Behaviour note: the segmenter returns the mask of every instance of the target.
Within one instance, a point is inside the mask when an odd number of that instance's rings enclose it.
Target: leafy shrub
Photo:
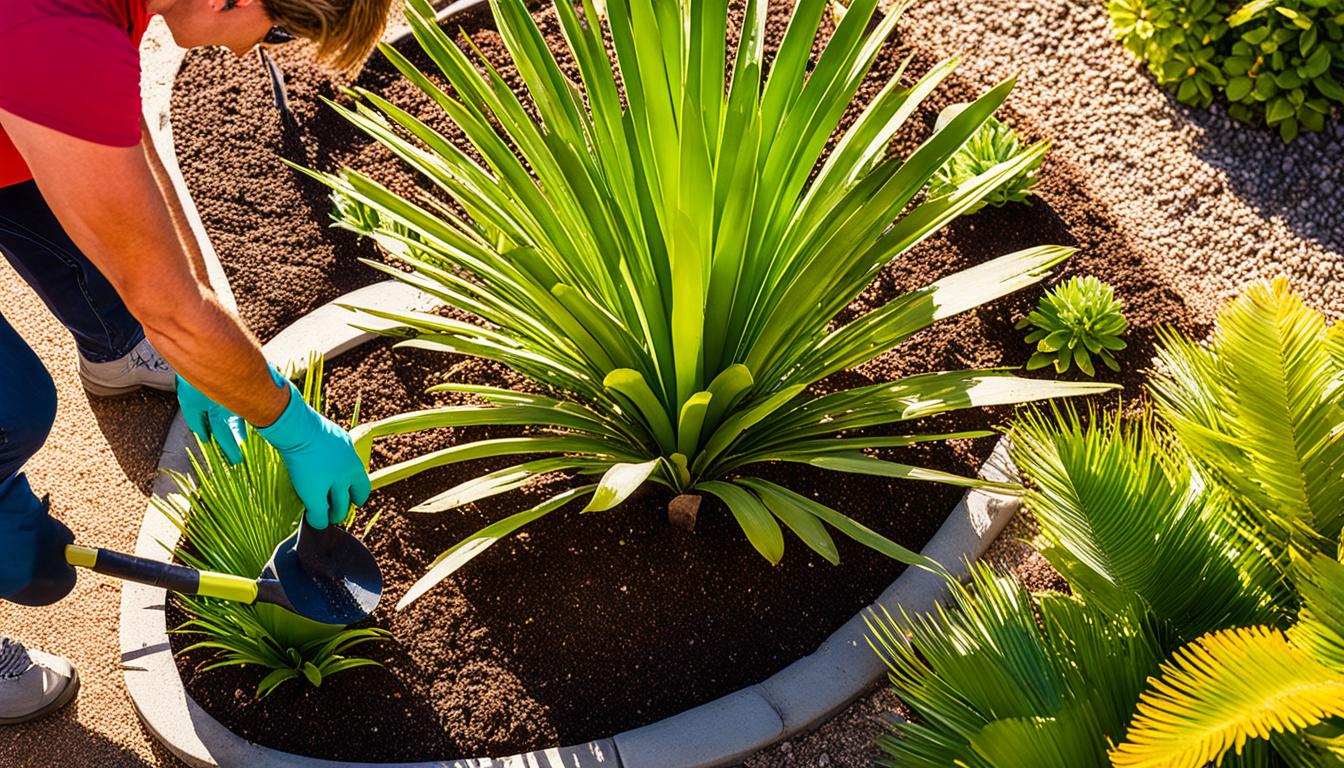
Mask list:
[[[1033,152],[1049,146],[1047,141],[1027,146],[1021,145],[1016,131],[992,115],[962,148],[933,175],[928,188],[930,196],[949,194],[975,177],[1026,152]],[[1038,179],[1035,173],[1045,158],[1043,150],[1035,161],[1020,173],[999,186],[966,213],[974,213],[987,204],[999,207],[1010,202],[1029,202],[1028,198],[1032,193]],[[939,126],[961,109],[962,105],[952,105],[939,115]]]
[[[276,546],[296,531],[304,508],[293,490],[278,452],[249,427],[249,438],[242,447],[242,462],[232,466],[213,441],[199,442],[200,456],[191,455],[192,476],[174,475],[180,494],[155,502],[180,530],[189,548],[178,548],[174,554],[193,567],[253,578],[261,574]],[[388,634],[379,628],[342,628],[314,622],[275,605],[260,603],[250,605],[183,594],[179,598],[191,618],[174,631],[205,636],[185,650],[213,649],[217,658],[203,669],[249,664],[271,670],[259,684],[255,695],[263,697],[288,680],[299,679],[318,687],[326,677],[351,668],[376,664],[373,660],[348,655],[349,650],[364,643],[386,639]],[[302,394],[309,403],[320,410],[322,363],[316,359],[308,369]]]
[[[820,502],[749,473],[759,462],[793,462],[843,472],[972,485],[982,482],[882,459],[871,452],[951,436],[863,432],[961,408],[1096,392],[1106,387],[1020,379],[999,371],[950,371],[817,395],[809,388],[828,376],[873,359],[928,325],[1040,280],[1070,249],[1048,245],[1006,255],[911,292],[838,328],[830,323],[873,279],[879,269],[1037,161],[1045,147],[1037,146],[970,179],[952,193],[911,204],[930,179],[996,110],[1013,85],[1005,81],[965,108],[904,161],[885,152],[892,135],[955,65],[945,61],[907,89],[894,76],[823,160],[824,150],[898,15],[873,20],[877,0],[855,1],[812,68],[808,59],[827,0],[800,1],[766,78],[764,1],[747,2],[741,40],[729,72],[725,3],[611,0],[606,9],[616,62],[608,61],[599,17],[591,3],[553,5],[582,81],[582,90],[565,76],[521,0],[493,0],[491,7],[536,117],[490,67],[452,43],[423,0],[407,5],[415,36],[453,88],[444,92],[390,46],[383,53],[458,124],[483,164],[404,111],[366,90],[356,110],[337,108],[463,206],[466,219],[433,200],[417,205],[355,171],[315,175],[335,190],[339,224],[371,236],[410,270],[384,265],[381,270],[481,319],[478,325],[424,313],[369,312],[401,323],[401,345],[488,358],[522,373],[547,391],[545,396],[452,382],[435,389],[477,395],[485,404],[432,409],[361,425],[356,444],[367,453],[376,437],[435,427],[481,424],[525,425],[529,434],[459,445],[373,472],[374,488],[447,463],[493,457],[536,456],[451,488],[413,509],[436,513],[519,488],[536,476],[560,471],[594,479],[489,526],[443,554],[401,601],[402,607],[503,536],[578,499],[586,512],[612,509],[648,480],[683,495],[710,494],[722,500],[756,549],[773,564],[784,555],[783,525],[829,562],[840,557],[827,527],[910,564],[924,559]]]
[[[1126,424],[1117,416],[1027,413],[1012,427],[1013,457],[1032,485],[1024,501],[1040,523],[1039,550],[1067,580],[1073,597],[1045,594],[1031,598],[1043,621],[1034,629],[1023,590],[1008,580],[980,572],[971,592],[957,590],[957,609],[915,622],[908,646],[890,620],[879,624],[877,646],[893,667],[892,683],[920,716],[920,723],[903,725],[881,745],[902,766],[1204,766],[1236,751],[1225,763],[1248,766],[1328,766],[1344,762],[1344,563],[1338,563],[1344,484],[1344,350],[1321,314],[1310,309],[1280,281],[1254,285],[1219,314],[1216,332],[1205,345],[1169,333],[1162,343],[1160,372],[1152,381],[1157,414]]]
[[[1034,328],[1026,337],[1027,343],[1036,345],[1037,350],[1028,361],[1027,368],[1033,370],[1053,364],[1057,373],[1064,373],[1073,363],[1090,377],[1096,374],[1091,358],[1095,356],[1115,372],[1120,368],[1112,353],[1128,346],[1121,338],[1128,326],[1121,302],[1115,298],[1113,288],[1092,276],[1071,278],[1042,295],[1037,308],[1016,324],[1017,329]]]
[[[1301,129],[1321,131],[1333,109],[1344,101],[1344,0],[1257,0],[1238,6],[1224,0],[1108,0],[1113,30],[1126,48],[1145,61],[1158,82],[1174,90],[1182,103],[1206,107],[1220,94],[1229,102],[1229,115],[1246,122],[1263,122],[1278,129],[1285,143],[1296,137]]]

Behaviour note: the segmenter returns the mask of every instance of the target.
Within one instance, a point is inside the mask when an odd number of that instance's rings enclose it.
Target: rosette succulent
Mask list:
[[[1095,375],[1094,356],[1115,372],[1120,369],[1113,353],[1127,347],[1122,337],[1128,326],[1123,310],[1123,303],[1114,297],[1114,288],[1092,276],[1073,278],[1062,283],[1042,296],[1037,308],[1016,324],[1017,329],[1034,328],[1026,337],[1027,343],[1036,345],[1036,350],[1027,364],[1029,371],[1053,364],[1057,373],[1064,373],[1073,364],[1089,376]]]

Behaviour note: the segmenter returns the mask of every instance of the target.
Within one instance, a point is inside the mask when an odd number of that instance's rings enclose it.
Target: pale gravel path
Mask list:
[[[1161,266],[1192,309],[1208,318],[1215,306],[1249,280],[1285,272],[1296,286],[1326,309],[1344,313],[1344,120],[1334,120],[1322,134],[1306,134],[1287,147],[1271,132],[1233,122],[1220,108],[1199,111],[1177,103],[1146,74],[1141,65],[1110,37],[1102,0],[918,0],[902,21],[900,35],[944,55],[964,54],[958,74],[984,87],[1016,73],[1020,78],[1009,103],[1017,112],[1028,115],[1054,143],[1054,152],[1085,173],[1091,196],[1105,203],[1147,263]]]
[[[38,494],[51,493],[53,512],[73,530],[77,541],[128,551],[133,549],[163,440],[175,406],[166,395],[139,395],[101,401],[86,397],[77,379],[74,342],[12,269],[0,258],[0,306],[5,317],[33,347],[51,373],[58,389],[58,415],[50,438],[25,469]],[[83,572],[73,593],[55,606],[34,609],[0,601],[0,633],[13,635],[35,647],[69,657],[81,671],[82,689],[76,701],[54,716],[28,725],[0,727],[0,766],[11,768],[119,768],[123,766],[176,765],[142,729],[124,690],[118,636],[120,585],[111,579]]]
[[[972,0],[922,0],[902,21],[905,39],[922,39],[942,53],[967,55],[958,73],[984,85],[1017,72],[1020,80],[1011,103],[1055,140],[1055,153],[1089,172],[1089,193],[1109,206],[1117,221],[1151,264],[1161,264],[1190,307],[1206,319],[1217,304],[1248,279],[1284,272],[1319,305],[1344,313],[1344,127],[1336,123],[1323,135],[1306,135],[1285,150],[1275,136],[1232,123],[1219,111],[1192,111],[1172,101],[1107,34],[1104,10],[1098,0]],[[85,398],[74,375],[74,345],[7,265],[0,266],[0,308],[37,350],[57,380],[61,411],[51,439],[28,469],[37,487],[53,493],[56,510],[83,540],[131,548],[171,407],[164,398],[140,397],[99,404]],[[16,768],[176,765],[142,731],[122,689],[116,634],[118,586],[98,577],[84,577],[73,596],[51,609],[20,609],[0,602],[0,630],[73,658],[84,674],[84,689],[76,704],[44,723],[0,730],[0,765]],[[753,757],[748,766],[868,766],[876,755],[870,740],[882,729],[881,716],[897,706],[892,694],[879,689],[815,732]],[[990,555],[1012,565],[1027,552],[1005,537]],[[1029,558],[1014,568],[1040,584],[1048,577],[1037,558]],[[1027,527],[1015,524],[1008,537],[1029,535]]]

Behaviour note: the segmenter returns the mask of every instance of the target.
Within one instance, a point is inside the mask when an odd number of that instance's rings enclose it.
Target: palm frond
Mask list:
[[[1079,768],[1107,766],[1107,746],[1122,733],[1147,676],[1156,671],[1162,653],[1136,604],[1119,613],[1104,612],[1078,599],[1054,593],[1034,597],[1013,579],[977,564],[968,587],[951,580],[952,602],[928,616],[870,621],[874,647],[889,665],[892,687],[918,716],[917,721],[898,724],[878,743],[891,758],[885,765],[913,768],[1044,766]]]
[[[1253,285],[1218,314],[1216,329],[1207,345],[1199,345],[1170,332],[1163,334],[1157,373],[1150,383],[1161,415],[1201,467],[1247,511],[1251,526],[1261,527],[1280,541],[1320,552],[1339,539],[1344,523],[1344,369],[1325,318],[1292,292],[1285,277]]]
[[[1115,768],[1200,768],[1233,750],[1239,754],[1249,740],[1268,738],[1274,734],[1304,730],[1331,717],[1344,715],[1344,675],[1294,646],[1282,632],[1262,626],[1211,633],[1179,651],[1144,693],[1125,739],[1110,753]]]
[[[1036,409],[1021,414],[1011,427],[1012,458],[1032,486],[1023,501],[1040,523],[1043,553],[1066,578],[1075,592],[1105,611],[1121,610],[1138,597],[1167,625],[1178,640],[1190,640],[1215,629],[1267,622],[1286,625],[1292,607],[1277,600],[1280,575],[1246,542],[1223,498],[1206,485],[1174,443],[1146,418],[1128,427],[1118,414],[1106,416],[1089,409],[1085,420],[1074,408],[1056,408],[1052,419]]]

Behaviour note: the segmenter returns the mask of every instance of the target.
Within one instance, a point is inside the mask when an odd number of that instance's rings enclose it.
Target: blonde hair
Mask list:
[[[293,35],[314,41],[317,45],[318,57],[341,70],[351,70],[363,63],[382,35],[392,0],[261,0],[262,5],[274,23]]]

